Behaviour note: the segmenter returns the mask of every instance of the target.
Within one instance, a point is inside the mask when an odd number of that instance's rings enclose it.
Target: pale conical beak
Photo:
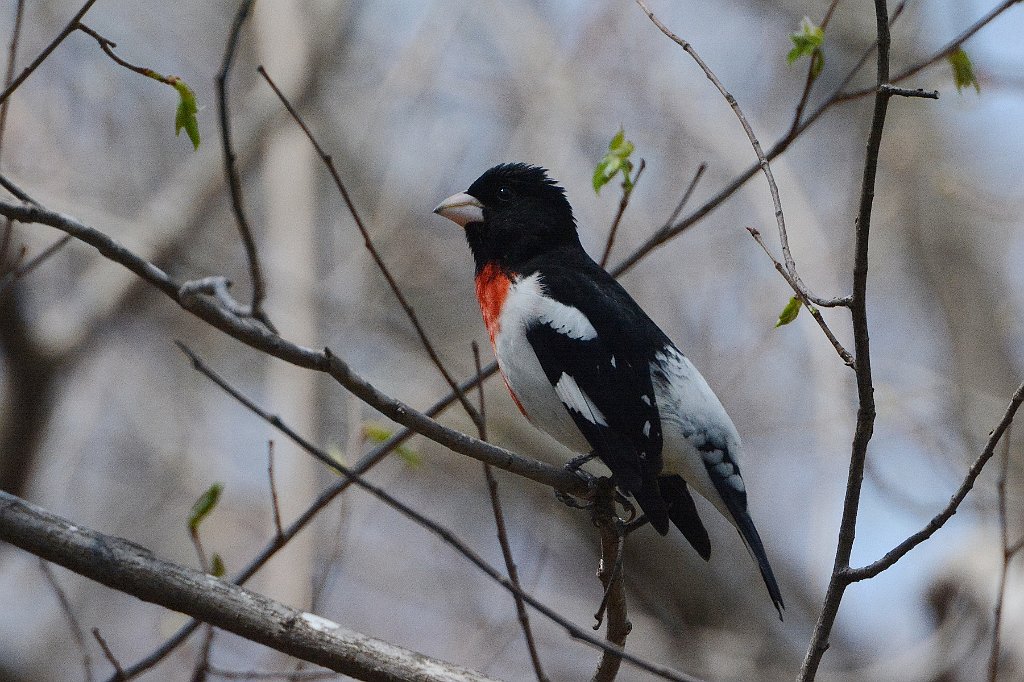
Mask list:
[[[483,222],[483,205],[478,199],[466,193],[458,193],[442,201],[432,212],[450,220],[463,227],[470,223]]]

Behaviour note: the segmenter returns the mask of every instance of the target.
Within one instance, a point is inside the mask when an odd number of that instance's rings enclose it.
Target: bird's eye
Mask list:
[[[501,201],[510,201],[513,197],[513,193],[511,189],[507,186],[503,185],[498,188],[496,192],[497,198]]]

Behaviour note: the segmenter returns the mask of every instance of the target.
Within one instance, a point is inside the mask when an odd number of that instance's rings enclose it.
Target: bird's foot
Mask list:
[[[597,456],[593,453],[588,453],[575,456],[566,463],[564,468],[568,471],[574,474],[584,482],[589,490],[593,490],[597,481],[597,477],[582,469],[582,466]],[[555,491],[555,497],[564,504],[572,508],[579,509],[591,509],[593,505],[590,501],[582,501],[571,495],[560,491]]]

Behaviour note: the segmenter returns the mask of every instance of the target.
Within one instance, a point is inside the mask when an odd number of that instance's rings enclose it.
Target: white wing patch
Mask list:
[[[555,386],[555,392],[567,408],[579,414],[592,423],[602,426],[608,426],[604,416],[598,408],[580,388],[574,378],[563,372]]]

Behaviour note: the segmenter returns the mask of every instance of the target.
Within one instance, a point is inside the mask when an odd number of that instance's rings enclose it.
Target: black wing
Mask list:
[[[658,475],[662,467],[662,441],[661,424],[651,376],[650,363],[655,351],[667,342],[663,334],[619,285],[587,258],[588,263],[571,263],[537,268],[547,295],[582,312],[597,331],[596,338],[585,339],[575,338],[549,323],[539,322],[527,329],[526,335],[552,385],[556,387],[566,374],[596,409],[596,414],[567,403],[568,412],[596,454],[611,471],[617,484],[632,495],[657,530],[664,535],[668,531],[669,508],[659,486]]]

